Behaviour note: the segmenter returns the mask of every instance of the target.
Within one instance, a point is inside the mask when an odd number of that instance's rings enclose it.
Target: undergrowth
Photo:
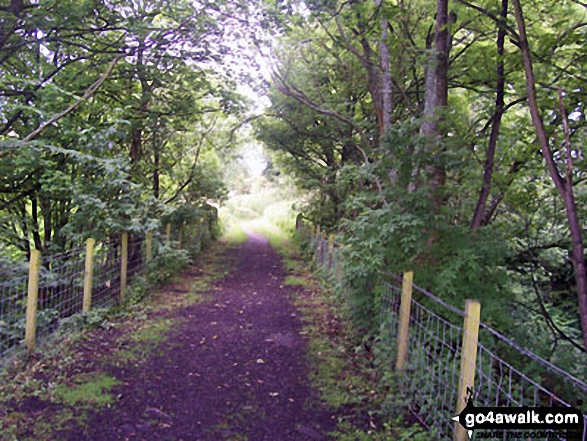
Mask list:
[[[333,439],[345,441],[380,440],[429,440],[431,435],[410,419],[392,371],[390,361],[378,353],[389,354],[388,350],[381,350],[381,342],[376,346],[353,325],[348,307],[332,290],[329,284],[317,277],[319,272],[315,268],[314,275],[307,269],[310,265],[309,256],[298,253],[301,243],[298,239],[294,238],[293,242],[283,247],[287,250],[285,264],[289,274],[287,279],[300,288],[295,302],[307,323],[303,331],[309,337],[308,356],[312,371],[312,383],[318,390],[322,399],[338,417],[336,429],[329,434]]]
[[[195,264],[179,275],[166,277],[168,284],[155,290],[148,278],[144,277],[130,287],[125,307],[98,309],[71,317],[60,328],[57,333],[32,353],[22,353],[5,362],[0,373],[0,440],[57,440],[61,432],[73,427],[83,431],[89,413],[114,404],[118,398],[116,388],[121,381],[108,373],[110,366],[125,366],[145,363],[167,337],[168,331],[181,325],[181,320],[175,317],[174,310],[204,301],[207,291],[214,289],[215,282],[227,274],[230,264],[218,250],[219,244],[213,243],[209,250],[196,259]],[[197,278],[202,272],[206,276]]]

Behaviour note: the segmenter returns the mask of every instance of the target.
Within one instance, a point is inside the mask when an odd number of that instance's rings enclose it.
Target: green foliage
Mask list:
[[[113,400],[112,396],[108,393],[110,389],[119,384],[120,381],[112,377],[103,374],[101,375],[95,375],[88,378],[81,375],[75,378],[76,385],[72,386],[58,385],[55,389],[55,393],[59,401],[71,406],[77,405],[92,406],[96,406],[101,407],[111,403]]]
[[[147,279],[150,284],[155,284],[159,285],[168,282],[175,275],[190,264],[191,260],[188,251],[161,244],[158,249],[156,255],[149,263],[147,267]]]
[[[311,285],[311,282],[305,278],[297,276],[288,275],[284,280],[283,284],[287,286],[296,286],[307,287]]]
[[[93,308],[87,312],[76,314],[61,320],[59,327],[60,332],[68,334],[75,331],[84,330],[106,329],[110,326],[110,322],[108,320],[108,315],[110,312],[108,308]],[[137,285],[137,281],[135,279],[131,288],[133,288]]]
[[[413,214],[402,213],[397,206],[387,205],[381,208],[373,210],[365,210],[356,219],[343,221],[342,228],[350,233],[341,235],[340,241],[345,244],[341,251],[342,259],[344,263],[343,283],[350,291],[348,295],[352,311],[360,326],[367,329],[373,324],[372,317],[378,316],[378,303],[376,287],[380,278],[380,273],[384,271],[402,272],[408,270],[414,266],[423,248],[425,237],[423,232],[425,221]]]

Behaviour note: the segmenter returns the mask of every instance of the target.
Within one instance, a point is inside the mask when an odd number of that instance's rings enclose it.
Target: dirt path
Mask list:
[[[64,438],[72,440],[252,440],[321,440],[335,424],[332,417],[319,401],[309,384],[304,337],[300,333],[303,323],[292,302],[292,288],[284,285],[285,274],[279,257],[262,237],[251,236],[247,242],[229,251],[227,257],[235,259],[233,272],[222,280],[202,303],[177,310],[182,319],[180,328],[168,333],[149,360],[140,363],[136,366],[123,368],[109,367],[110,374],[123,382],[111,392],[120,398],[112,406],[90,417],[85,428],[64,434]]]

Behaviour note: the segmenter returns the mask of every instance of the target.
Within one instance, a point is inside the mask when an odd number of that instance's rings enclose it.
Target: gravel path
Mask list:
[[[181,327],[169,333],[150,359],[133,368],[110,371],[123,383],[112,391],[120,397],[114,405],[90,418],[83,434],[70,432],[65,438],[73,440],[249,440],[253,441],[322,440],[335,424],[332,416],[320,402],[309,384],[305,347],[307,343],[301,333],[302,319],[292,302],[294,288],[284,285],[285,274],[280,258],[270,247],[264,238],[252,235],[244,244],[228,250],[229,257],[235,260],[234,271],[217,285],[217,289],[209,292],[204,302],[178,310]]]

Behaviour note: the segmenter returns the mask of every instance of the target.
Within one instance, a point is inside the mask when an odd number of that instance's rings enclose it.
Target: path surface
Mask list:
[[[334,422],[309,385],[305,351],[306,342],[300,333],[303,323],[292,302],[292,288],[283,285],[285,275],[280,258],[262,237],[251,236],[247,242],[229,252],[236,261],[233,273],[223,279],[205,302],[179,310],[178,314],[185,319],[180,329],[171,332],[150,359],[136,367],[112,373],[125,383],[114,390],[121,397],[112,408],[102,411],[89,420],[86,434],[67,434],[68,439],[115,440],[242,440],[260,441],[315,440],[326,439],[325,433],[333,428]]]

